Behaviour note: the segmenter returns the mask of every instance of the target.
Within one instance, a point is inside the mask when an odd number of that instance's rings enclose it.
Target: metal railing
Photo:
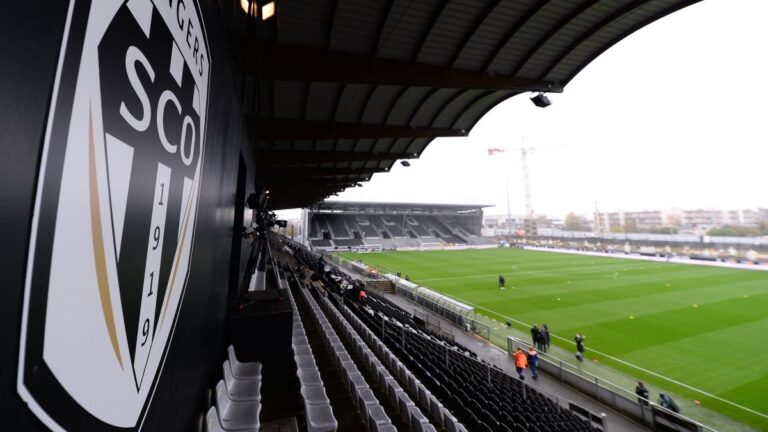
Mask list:
[[[475,334],[489,341],[491,340],[491,328],[487,325],[480,322],[474,319],[468,319],[469,329]]]
[[[716,432],[715,430],[686,417],[662,407],[649,400],[642,404],[636,395],[632,392],[571,365],[571,364],[548,354],[538,352],[538,366],[539,370],[558,379],[562,382],[593,398],[599,402],[615,410],[623,413],[650,427],[665,430],[672,430],[696,432]],[[531,345],[529,341],[507,336],[507,350],[510,354],[518,348],[526,349]]]

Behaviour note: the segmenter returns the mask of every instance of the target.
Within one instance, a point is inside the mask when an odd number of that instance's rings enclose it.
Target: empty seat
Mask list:
[[[356,394],[357,399],[356,402],[365,423],[368,424],[369,410],[373,407],[378,405],[379,403],[375,396],[373,392],[369,389],[359,389]]]
[[[303,397],[306,404],[313,405],[326,405],[330,403],[329,399],[326,394],[323,385],[302,385],[302,386],[300,391]]]
[[[325,404],[323,405],[309,405],[305,406],[307,427],[308,432],[329,432],[336,431],[338,424],[334,416],[330,404]]]
[[[219,415],[220,424],[224,430],[231,431],[243,431],[258,430],[260,425],[259,420],[259,416],[261,408],[260,400],[252,401],[232,401],[227,393],[224,381],[220,380],[216,386],[215,390],[216,396],[216,408]]]
[[[297,375],[302,385],[323,385],[322,380],[319,371],[315,370],[302,370],[297,370]]]
[[[261,376],[261,364],[257,362],[238,362],[233,345],[229,345],[228,350],[228,359],[231,365],[233,376],[239,379],[247,379]]]
[[[213,405],[208,411],[206,417],[206,432],[225,432],[221,425],[218,414],[215,407]]]
[[[391,422],[389,418],[383,408],[379,403],[371,407],[367,410],[369,430],[374,431],[383,431],[382,427],[387,425],[391,425]]]
[[[425,432],[429,430],[435,430],[431,426],[428,420],[420,410],[414,404],[409,410],[409,420],[412,430],[416,432]]]
[[[311,370],[309,371],[318,370],[314,360],[314,358],[311,354],[309,355],[296,355],[295,360],[298,368],[302,370]]]
[[[411,409],[415,408],[415,404],[410,398],[405,391],[402,391],[397,394],[397,402],[400,415],[406,422],[410,422],[411,414]]]
[[[234,401],[256,401],[260,400],[261,377],[249,379],[236,379],[232,373],[229,360],[225,360],[222,368],[223,372],[223,378],[229,398]]]

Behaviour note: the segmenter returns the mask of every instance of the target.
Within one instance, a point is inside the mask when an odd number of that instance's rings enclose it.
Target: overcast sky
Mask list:
[[[529,158],[534,212],[562,218],[570,211],[589,215],[597,202],[601,211],[683,208],[743,208],[768,207],[768,89],[765,83],[768,76],[768,0],[705,0],[645,27],[602,54],[571,81],[562,94],[548,95],[554,104],[545,109],[536,108],[528,99],[529,95],[521,95],[500,104],[479,121],[467,138],[446,138],[434,140],[418,160],[412,160],[409,169],[396,164],[390,173],[375,174],[370,182],[340,194],[337,200],[483,204],[496,205],[485,214],[506,214],[508,182],[511,213],[523,214],[524,208],[520,153],[520,146],[537,148]],[[511,149],[490,158],[488,147]]]

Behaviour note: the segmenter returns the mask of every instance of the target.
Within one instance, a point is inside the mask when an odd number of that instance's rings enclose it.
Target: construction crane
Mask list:
[[[528,161],[528,154],[534,150],[533,148],[521,148],[521,158],[524,194],[525,211],[524,228],[526,237],[538,235],[536,221],[533,209],[530,177]]]
[[[536,150],[550,149],[555,148],[562,148],[567,146],[561,145],[538,147],[525,147],[525,137],[523,137],[522,147],[510,148],[488,148],[489,155],[493,155],[496,153],[519,150],[521,155],[522,181],[524,196],[525,213],[524,218],[524,230],[526,236],[536,236],[538,233],[536,219],[533,207],[532,192],[530,176],[529,159],[530,154]],[[508,210],[508,222],[511,218],[509,212],[509,199],[507,204]]]

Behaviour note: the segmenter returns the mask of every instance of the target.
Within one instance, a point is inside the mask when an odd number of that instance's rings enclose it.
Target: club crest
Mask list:
[[[139,429],[161,370],[185,292],[193,245],[203,164],[211,61],[199,6],[195,0],[71,0],[52,98],[40,167],[28,259],[17,390],[33,412],[51,429]]]

